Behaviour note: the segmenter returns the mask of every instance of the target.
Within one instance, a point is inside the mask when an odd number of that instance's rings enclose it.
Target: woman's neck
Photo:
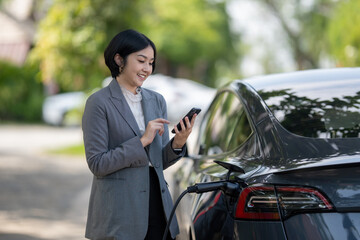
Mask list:
[[[125,80],[124,82],[123,79],[119,76],[117,76],[116,79],[119,85],[120,85],[127,90],[134,94],[137,94],[137,91],[136,93],[137,86],[130,86],[128,83],[127,85]]]

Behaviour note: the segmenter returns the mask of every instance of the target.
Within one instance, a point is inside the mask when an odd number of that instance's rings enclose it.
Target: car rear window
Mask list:
[[[277,90],[262,89],[258,92],[279,122],[289,131],[300,136],[318,138],[339,138],[360,137],[360,129],[359,125],[360,119],[360,79],[344,79],[340,80],[323,81],[317,82],[308,80],[301,83],[291,84],[284,84]]]

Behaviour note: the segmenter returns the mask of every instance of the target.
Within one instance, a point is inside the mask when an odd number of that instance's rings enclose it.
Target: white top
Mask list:
[[[142,136],[145,132],[145,120],[141,103],[142,99],[141,88],[137,88],[136,90],[137,94],[133,94],[132,92],[123,87],[119,84],[121,89],[130,108],[134,116],[140,130]],[[152,166],[151,162],[149,160],[149,166]]]
[[[119,84],[121,89],[130,108],[134,116],[140,130],[142,136],[144,134],[145,130],[145,120],[141,103],[142,97],[141,91],[139,87],[137,93],[138,94],[134,94]]]

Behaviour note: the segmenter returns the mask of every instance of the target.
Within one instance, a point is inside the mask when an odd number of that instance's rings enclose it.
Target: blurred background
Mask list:
[[[357,66],[360,60],[359,52],[360,42],[359,16],[356,10],[360,6],[360,2],[355,0],[291,0],[287,1],[273,0],[185,0],[180,2],[173,0],[80,0],[75,2],[63,0],[0,0],[0,98],[2,103],[0,107],[0,122],[42,122],[42,105],[45,98],[56,94],[72,92],[82,92],[88,94],[102,86],[102,81],[110,74],[104,63],[103,52],[111,38],[120,31],[129,28],[134,28],[148,36],[155,42],[159,53],[156,74],[161,74],[168,77],[186,79],[199,83],[210,88],[216,88],[235,78],[239,79],[256,75],[315,68],[344,67]]]
[[[113,36],[124,29],[133,28],[147,35],[157,45],[158,55],[156,72],[143,85],[163,94],[168,103],[169,118],[174,124],[193,106],[199,106],[205,111],[215,93],[216,89],[229,81],[259,75],[307,69],[358,66],[360,62],[360,14],[360,0],[350,0],[167,0],[0,0],[0,200],[0,239],[82,239],[89,187],[91,179],[85,161],[81,135],[80,123],[85,100],[90,94],[108,83],[110,73],[106,67],[103,58],[103,51]]]

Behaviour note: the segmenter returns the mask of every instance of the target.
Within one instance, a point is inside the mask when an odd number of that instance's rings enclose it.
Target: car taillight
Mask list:
[[[235,217],[241,219],[266,220],[280,220],[279,210],[281,210],[283,219],[300,212],[329,211],[333,209],[333,207],[329,200],[321,193],[315,189],[306,187],[288,186],[267,186],[258,185],[245,188],[241,193],[238,202]]]

